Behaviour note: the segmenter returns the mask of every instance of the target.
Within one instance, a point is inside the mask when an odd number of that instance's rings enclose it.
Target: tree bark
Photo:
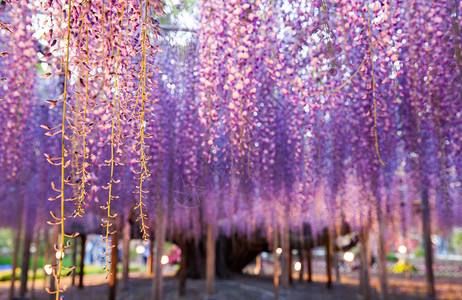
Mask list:
[[[117,233],[114,234],[112,234],[111,239],[111,260],[110,264],[111,264],[109,283],[108,282],[109,289],[108,296],[108,300],[116,300],[117,274],[118,252],[118,237]]]
[[[427,296],[430,300],[435,298],[435,286],[433,270],[433,255],[431,237],[431,221],[428,190],[428,184],[424,183],[422,186],[422,214],[423,236],[424,243],[425,261],[426,270],[427,292]]]
[[[216,242],[216,276],[219,278],[230,278],[233,273],[241,273],[243,268],[250,263],[262,252],[269,252],[270,250],[267,239],[262,236],[249,240],[247,235],[235,233],[230,237],[221,235]],[[186,274],[187,278],[197,279],[201,278],[205,279],[206,267],[206,235],[198,241],[188,240],[183,241],[175,239],[175,242],[180,246],[181,250],[186,256]]]
[[[79,284],[79,289],[83,289],[84,285],[83,284],[84,271],[85,255],[85,254],[86,235],[82,233],[81,237],[80,260],[80,265]]]
[[[209,297],[215,295],[215,275],[216,269],[215,265],[216,255],[216,245],[214,232],[213,225],[209,223],[207,226],[207,236],[206,259],[206,296]]]
[[[122,252],[122,287],[124,290],[128,288],[129,270],[129,263],[130,257],[129,248],[131,236],[131,227],[128,214],[124,214],[123,221],[123,229]]]

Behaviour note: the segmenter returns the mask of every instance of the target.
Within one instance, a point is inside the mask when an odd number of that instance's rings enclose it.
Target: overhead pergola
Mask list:
[[[15,249],[19,249],[21,229],[31,244],[35,224],[54,224],[55,251],[66,249],[65,236],[74,237],[74,232],[66,230],[78,224],[88,231],[87,214],[98,217],[106,244],[106,269],[111,272],[111,247],[131,221],[139,227],[142,239],[156,239],[155,274],[160,274],[164,240],[206,242],[207,294],[214,295],[216,241],[220,238],[251,237],[258,233],[267,250],[291,248],[291,236],[304,236],[303,227],[308,225],[313,243],[320,235],[328,240],[315,242],[337,250],[336,240],[345,224],[358,233],[364,267],[360,280],[368,282],[369,235],[372,227],[378,234],[378,256],[382,300],[387,296],[385,241],[388,227],[398,223],[404,236],[409,226],[422,227],[429,297],[435,296],[432,268],[431,232],[447,230],[461,223],[462,70],[460,2],[456,0],[440,1],[291,1],[285,0],[199,1],[191,8],[189,1],[166,6],[159,0],[110,1],[100,0],[14,0],[1,3],[1,40],[0,163],[0,196],[3,225],[17,229]],[[170,21],[187,6],[198,20],[197,29]],[[57,300],[62,293],[61,278],[67,272],[60,259],[54,265]],[[162,277],[153,279],[153,299],[162,299]],[[290,276],[286,269],[281,284],[286,284]],[[289,250],[282,260],[289,261]]]

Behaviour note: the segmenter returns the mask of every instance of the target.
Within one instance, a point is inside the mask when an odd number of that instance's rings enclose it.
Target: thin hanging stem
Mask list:
[[[89,93],[88,89],[89,83],[89,68],[86,68],[85,81],[85,98],[83,119],[82,130],[82,175],[80,186],[80,190],[79,199],[77,203],[77,208],[75,212],[74,211],[74,216],[82,216],[84,212],[84,209],[86,193],[85,187],[87,178],[86,179],[87,174],[86,167],[87,162],[86,160],[87,156],[86,149],[86,122],[88,103]],[[85,45],[86,57],[86,61],[87,67],[89,64],[89,44],[88,27],[89,26],[85,25],[85,37],[86,41]]]
[[[145,1],[142,29],[142,49],[141,72],[141,78],[140,82],[141,86],[141,109],[139,117],[139,136],[140,140],[139,144],[140,150],[140,154],[139,161],[141,168],[139,175],[139,187],[138,185],[139,200],[136,207],[140,213],[138,219],[141,223],[141,231],[143,240],[147,241],[149,235],[147,231],[148,227],[146,224],[146,215],[143,210],[144,205],[143,200],[143,194],[148,192],[143,190],[143,181],[147,179],[150,175],[150,174],[147,168],[147,160],[148,158],[145,152],[145,133],[144,133],[146,126],[145,116],[146,108],[145,106],[146,102],[146,63],[146,54],[147,32],[147,25],[148,3],[149,2]]]
[[[367,5],[368,23],[369,45],[370,45],[369,50],[369,56],[371,67],[371,78],[372,92],[373,108],[374,126],[373,124],[374,138],[374,142],[377,156],[379,163],[383,166],[387,164],[381,159],[380,153],[380,149],[378,139],[378,135],[377,130],[378,126],[377,107],[377,102],[375,93],[376,89],[376,84],[374,72],[373,50],[373,46],[372,35],[370,10],[369,5]]]
[[[110,179],[107,187],[108,189],[108,199],[106,208],[107,210],[107,220],[102,225],[106,227],[105,238],[104,236],[105,244],[105,264],[104,268],[107,272],[108,275],[112,270],[110,270],[110,261],[109,250],[111,246],[109,244],[109,235],[114,234],[109,230],[112,225],[110,221],[111,218],[115,218],[117,214],[111,215],[111,202],[114,197],[112,194],[113,183],[116,183],[113,176],[114,174],[114,166],[115,162],[114,151],[114,134],[116,123],[116,108],[118,97],[119,90],[118,83],[118,74],[119,66],[120,52],[118,49],[116,57],[116,64],[114,94],[112,104],[112,110],[111,133],[111,142],[110,140],[111,148],[110,171]],[[124,16],[124,8],[125,4],[123,4],[122,9],[122,23]],[[119,40],[121,37],[119,35]]]
[[[67,41],[66,50],[65,73],[64,89],[63,98],[63,106],[61,130],[61,189],[60,193],[61,209],[60,223],[61,231],[61,236],[58,250],[64,252],[64,239],[65,235],[64,224],[65,217],[64,216],[64,203],[65,199],[64,197],[65,175],[65,136],[66,111],[67,97],[68,78],[69,68],[70,46],[71,9],[72,5],[72,0],[69,0],[68,5],[67,35],[66,39]],[[63,258],[63,255],[60,255],[59,260],[58,267],[58,271],[56,277],[57,281],[56,300],[59,300],[61,278]]]

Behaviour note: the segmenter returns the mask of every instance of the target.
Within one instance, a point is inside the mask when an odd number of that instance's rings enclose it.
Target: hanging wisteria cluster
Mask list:
[[[178,31],[162,32],[159,25],[162,20],[164,4],[157,0],[116,1],[90,0],[13,1],[2,6],[0,127],[1,202],[17,202],[8,186],[31,185],[36,180],[49,179],[51,207],[49,223],[61,227],[55,251],[66,248],[65,237],[75,237],[71,224],[84,224],[88,214],[102,217],[102,234],[106,242],[105,258],[108,271],[110,243],[118,213],[125,215],[135,210],[143,240],[148,238],[159,214],[166,218],[168,235],[183,234],[190,239],[204,234],[204,224],[214,224],[221,234],[250,233],[263,229],[271,240],[271,230],[287,226],[296,233],[303,224],[310,224],[314,233],[326,228],[337,231],[343,222],[356,229],[386,220],[387,224],[404,222],[406,227],[421,221],[412,214],[417,201],[424,211],[427,207],[440,231],[461,224],[462,206],[462,104],[461,3],[455,0],[439,1],[379,1],[205,0],[196,2],[198,29],[180,38]],[[60,281],[65,268],[60,260],[54,271],[58,284],[56,294],[62,292]],[[26,176],[38,165],[44,174],[39,179]],[[24,204],[36,205],[31,196],[24,192]],[[43,156],[55,167],[42,166]],[[45,102],[51,110],[41,109]],[[47,84],[47,92],[39,87]]]

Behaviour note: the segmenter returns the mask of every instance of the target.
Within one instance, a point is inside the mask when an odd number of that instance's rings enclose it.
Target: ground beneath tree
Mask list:
[[[317,300],[321,299],[330,300],[338,299],[353,300],[362,299],[358,292],[358,277],[354,272],[342,276],[341,283],[335,283],[333,290],[327,290],[325,284],[326,278],[321,274],[315,274],[313,283],[301,283],[296,279],[288,291],[281,291],[280,300]],[[217,294],[215,300],[271,300],[274,296],[271,276],[251,276],[242,275],[229,280],[217,280],[216,285]],[[409,280],[401,275],[389,274],[390,285],[389,290],[392,294],[390,299],[402,300],[425,299],[424,277],[416,276]],[[64,299],[69,300],[105,300],[107,296],[107,286],[104,275],[89,275],[85,277],[85,287],[82,291],[72,286],[67,289]],[[149,299],[152,279],[140,273],[131,274],[128,290],[122,290],[119,285],[117,300],[139,300]],[[167,277],[164,284],[165,288],[165,300],[183,299],[192,300],[204,300],[205,280],[188,280],[186,294],[182,299],[177,296],[178,280],[173,277]],[[462,281],[460,277],[438,277],[437,284],[438,299],[444,299],[451,300],[462,299]],[[43,280],[37,280],[36,285],[35,299],[51,299],[43,289],[44,285]],[[7,299],[9,283],[3,282],[0,286],[0,300]],[[374,293],[373,298],[378,299],[375,289],[377,282],[374,274],[371,283]],[[70,279],[66,278],[63,283],[70,286]],[[30,291],[27,299],[32,299]]]

